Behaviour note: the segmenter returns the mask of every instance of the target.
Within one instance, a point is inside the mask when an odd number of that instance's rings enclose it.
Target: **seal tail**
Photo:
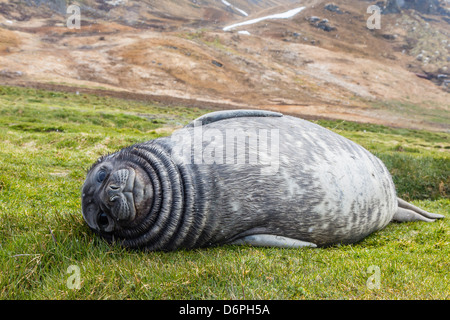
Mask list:
[[[422,221],[429,222],[433,222],[437,219],[445,218],[443,215],[431,213],[423,210],[397,197],[398,201],[398,208],[396,213],[394,214],[393,221],[400,222]]]

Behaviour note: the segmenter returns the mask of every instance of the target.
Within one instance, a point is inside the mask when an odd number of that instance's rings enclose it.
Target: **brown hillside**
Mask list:
[[[395,126],[449,131],[450,127],[449,111],[450,49],[449,24],[444,3],[437,12],[425,13],[418,8],[399,8],[397,13],[388,13],[389,3],[382,7],[381,29],[367,29],[367,7],[376,1],[343,0],[339,1],[240,1],[82,1],[81,29],[70,29],[66,27],[65,1],[38,1],[0,1],[0,82],[4,84],[42,87],[58,90],[91,90],[100,94],[123,92],[126,97],[172,102],[194,105],[236,108],[266,108],[306,117],[320,117],[379,123]],[[304,10],[289,19],[269,19],[223,32],[225,26],[287,11],[304,5]]]

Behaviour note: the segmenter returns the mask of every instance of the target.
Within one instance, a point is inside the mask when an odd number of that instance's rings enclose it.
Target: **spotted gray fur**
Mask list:
[[[91,228],[109,241],[116,241],[127,247],[151,250],[170,250],[212,246],[224,244],[242,244],[280,246],[324,246],[357,242],[372,233],[383,228],[391,221],[431,221],[442,216],[424,212],[397,198],[391,175],[379,159],[359,145],[314,123],[273,112],[244,110],[216,112],[200,118],[168,137],[160,138],[131,146],[99,159],[89,171],[82,192],[82,206],[84,219]],[[203,135],[212,129],[225,135],[227,130],[252,130],[256,132],[279,132],[276,170],[270,174],[263,174],[268,162],[229,164],[225,161],[221,164],[207,164],[195,162],[195,157],[183,143],[193,141],[200,122]],[[272,157],[272,150],[262,150],[248,147],[247,156],[257,152],[259,160]],[[201,140],[201,150],[226,144],[231,141]],[[276,145],[271,136],[268,143]]]

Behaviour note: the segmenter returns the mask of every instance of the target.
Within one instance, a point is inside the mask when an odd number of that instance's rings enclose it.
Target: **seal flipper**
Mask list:
[[[218,121],[228,119],[246,117],[282,117],[283,114],[276,112],[264,110],[253,110],[250,109],[246,110],[232,110],[218,111],[206,114],[194,120],[184,127],[193,127],[197,125],[206,125]]]
[[[399,207],[395,214],[394,213],[393,221],[400,222],[407,222],[418,221],[431,222],[435,221],[434,219],[430,219],[423,216],[411,210],[406,209],[402,208]]]
[[[394,215],[393,220],[399,222],[422,221],[428,222],[432,222],[438,219],[444,218],[443,215],[431,213],[423,210],[397,197],[398,201],[398,210]]]
[[[309,247],[317,247],[316,244],[286,237],[268,234],[254,234],[252,235],[246,236],[233,241],[229,244],[238,245],[247,245],[267,247],[294,248]]]

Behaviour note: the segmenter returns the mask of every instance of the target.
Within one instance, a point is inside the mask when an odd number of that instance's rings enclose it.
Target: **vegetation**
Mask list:
[[[51,92],[0,86],[0,299],[297,299],[450,299],[449,252],[450,213],[449,186],[449,134],[409,130],[339,121],[317,121],[322,125],[361,144],[381,158],[393,174],[399,195],[430,211],[446,215],[446,219],[431,223],[393,223],[357,244],[316,249],[285,249],[232,246],[175,252],[140,252],[109,245],[90,232],[81,215],[80,191],[87,169],[100,155],[114,151],[130,144],[168,134],[177,127],[208,111],[191,108],[176,108],[90,95]]]

